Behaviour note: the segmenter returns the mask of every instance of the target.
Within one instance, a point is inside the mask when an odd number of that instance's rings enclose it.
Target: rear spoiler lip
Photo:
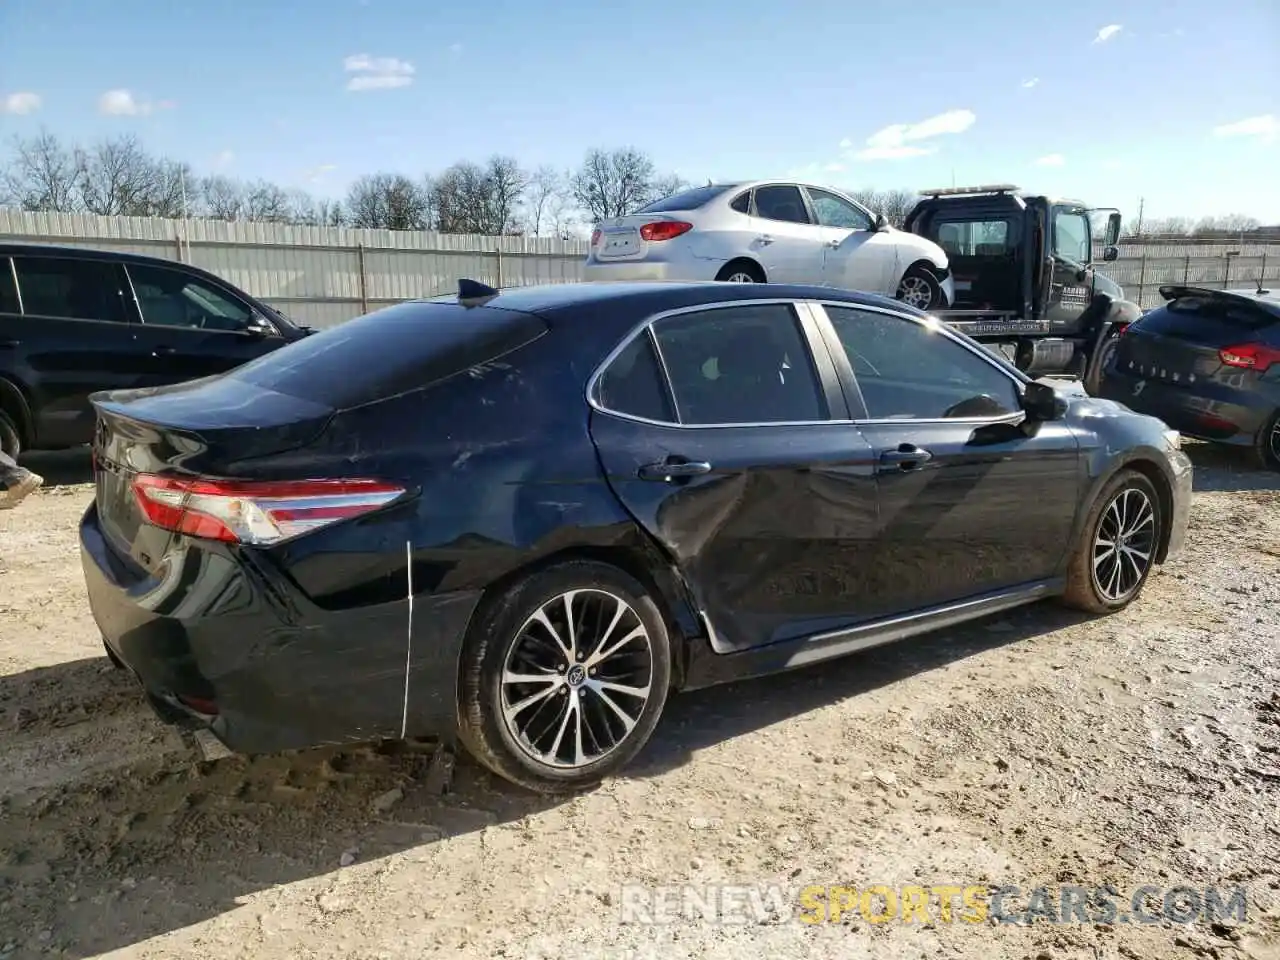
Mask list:
[[[1280,305],[1239,291],[1219,290],[1188,285],[1164,285],[1159,287],[1160,294],[1168,304],[1181,297],[1198,297],[1230,304],[1260,319],[1264,326],[1273,323],[1280,323]]]
[[[1160,295],[1167,301],[1186,296],[1193,296],[1217,299],[1226,299],[1255,306],[1262,305],[1260,298],[1238,291],[1207,288],[1190,285],[1175,284],[1173,285],[1163,285],[1158,288]]]

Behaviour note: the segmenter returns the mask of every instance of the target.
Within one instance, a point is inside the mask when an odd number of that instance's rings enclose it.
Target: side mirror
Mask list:
[[[1106,262],[1116,261],[1119,255],[1119,251],[1117,245],[1109,245],[1104,248],[1102,259]]]
[[[874,229],[878,232],[883,230],[890,225],[883,213],[877,213],[874,223]]]
[[[1112,212],[1109,217],[1104,242],[1105,246],[1110,247],[1114,247],[1118,242],[1122,226],[1122,215],[1118,212]]]
[[[274,327],[262,317],[255,315],[249,322],[245,329],[245,333],[256,338],[262,338],[274,336],[276,332]]]
[[[1061,419],[1066,413],[1068,407],[1067,402],[1050,386],[1037,380],[1026,385],[1022,400],[1022,406],[1029,419],[1035,421],[1051,421]]]

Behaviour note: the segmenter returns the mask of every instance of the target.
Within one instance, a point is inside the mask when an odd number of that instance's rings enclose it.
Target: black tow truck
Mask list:
[[[1119,333],[1142,313],[1138,305],[1125,299],[1122,287],[1094,267],[1095,226],[1105,214],[1100,260],[1117,260],[1121,213],[1113,208],[1092,208],[1077,201],[1025,194],[1017,186],[998,184],[924,191],[905,221],[904,228],[937,243],[947,253],[955,286],[955,303],[934,315],[1009,359],[1030,376],[1063,375],[1079,378],[1088,392],[1094,394],[1104,365]]]

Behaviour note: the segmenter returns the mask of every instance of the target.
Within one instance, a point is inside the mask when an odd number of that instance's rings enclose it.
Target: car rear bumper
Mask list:
[[[1188,386],[1174,385],[1109,369],[1105,372],[1099,391],[1099,396],[1123,404],[1136,412],[1156,417],[1188,437],[1238,445],[1251,445],[1275,408],[1261,395],[1234,390],[1207,383],[1203,393]]]
[[[627,282],[650,281],[701,281],[714,280],[723,262],[690,258],[689,261],[672,262],[648,260],[611,262],[590,260],[583,267],[583,279],[589,281],[618,281]]]
[[[222,545],[188,540],[168,557],[169,575],[148,577],[104,539],[94,504],[86,511],[80,526],[80,549],[90,608],[110,654],[136,676],[160,719],[189,728],[207,729],[232,751],[253,754],[391,737],[437,735],[452,737],[456,729],[458,660],[465,631],[479,595],[472,591],[414,598],[410,646],[410,606],[407,600],[342,610],[319,609],[284,577],[273,573],[259,560],[243,559]]]

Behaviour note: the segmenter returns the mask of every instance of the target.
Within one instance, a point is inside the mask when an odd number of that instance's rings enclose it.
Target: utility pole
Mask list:
[[[1145,198],[1140,196],[1139,200],[1136,229],[1135,232],[1138,237],[1143,236],[1143,225]]]

